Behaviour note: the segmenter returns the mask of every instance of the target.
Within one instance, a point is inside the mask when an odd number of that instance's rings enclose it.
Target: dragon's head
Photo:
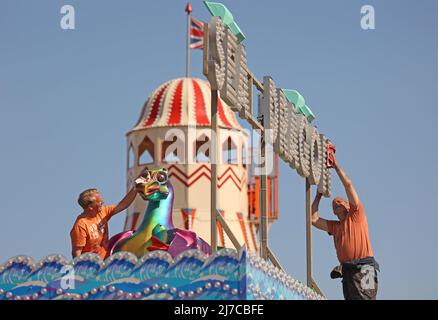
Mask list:
[[[137,191],[144,200],[157,201],[163,200],[167,198],[170,192],[168,184],[168,179],[169,181],[167,170],[164,168],[158,168],[160,169],[147,170],[138,178],[135,181]]]

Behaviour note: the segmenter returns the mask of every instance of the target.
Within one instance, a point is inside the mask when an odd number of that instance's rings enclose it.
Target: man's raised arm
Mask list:
[[[356,208],[358,207],[359,202],[359,198],[357,193],[352,182],[345,172],[340,166],[336,160],[335,156],[333,154],[334,162],[334,167],[345,189],[348,199],[349,203]]]
[[[118,203],[112,215],[114,215],[127,209],[135,199],[136,196],[138,191],[136,185],[134,185],[121,201]],[[147,171],[147,167],[136,177],[138,178]]]
[[[125,196],[117,205],[114,211],[113,215],[123,211],[123,210],[127,209],[134,200],[137,194],[137,191],[135,187],[132,187],[128,193]]]
[[[316,195],[311,207],[312,215],[312,225],[321,230],[328,232],[328,229],[327,220],[324,219],[319,217],[318,209],[322,194],[318,192]]]

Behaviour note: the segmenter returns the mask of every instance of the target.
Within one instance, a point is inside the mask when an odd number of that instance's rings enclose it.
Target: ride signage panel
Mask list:
[[[305,105],[305,100],[298,91],[277,88],[274,79],[269,76],[264,76],[262,84],[257,80],[247,66],[247,58],[246,49],[228,27],[224,26],[220,17],[213,16],[208,25],[208,37],[209,41],[206,74],[213,90],[218,90],[222,99],[243,119],[249,121],[253,119],[252,110],[252,90],[254,85],[259,91],[257,116],[262,122],[266,142],[272,144],[274,152],[301,176],[308,179],[309,183],[318,186],[318,191],[328,198],[331,192],[331,174],[326,165],[327,153],[327,146],[330,142],[317,128],[310,123],[314,118],[313,112]]]

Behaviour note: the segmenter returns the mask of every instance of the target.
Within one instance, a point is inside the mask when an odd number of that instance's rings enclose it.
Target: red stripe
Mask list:
[[[179,167],[173,164],[172,163],[167,169],[169,173],[172,169],[174,169],[184,176],[187,179],[189,179],[202,169],[205,168],[210,174],[211,170],[206,164],[202,165],[197,169],[195,171],[188,175],[183,172]],[[246,176],[243,172],[242,177],[242,178],[238,178],[237,174],[236,173],[233,169],[234,168],[230,166],[223,172],[221,176],[218,177],[218,181],[222,180],[222,179],[228,171],[232,171],[231,172],[236,179],[237,179],[239,183],[242,183],[243,178]]]
[[[168,86],[168,84],[165,84],[159,91],[157,95],[156,94],[156,98],[153,103],[150,114],[146,122],[143,126],[148,126],[152,124],[156,119],[160,108],[160,104],[162,97],[163,94],[165,90]]]
[[[194,29],[192,27],[191,32],[191,36],[203,37],[204,36],[204,32],[200,30]]]
[[[204,176],[211,181],[211,176],[208,174],[212,171],[205,165],[201,166],[189,175],[186,175],[181,169],[176,166],[172,164],[167,169],[169,173],[169,177],[174,177],[183,184],[187,187],[189,187],[192,185],[203,176]],[[229,170],[233,174],[229,174],[222,182],[218,184],[218,188],[220,188],[230,179],[234,184],[240,192],[241,191],[246,181],[245,175],[243,173],[242,178],[238,178],[232,167],[229,167],[218,179],[219,183]],[[203,169],[203,168],[207,169],[208,173],[203,172],[200,174],[193,180],[189,183],[188,181],[194,177],[199,171]],[[174,174],[176,173],[172,171],[177,171],[180,175]]]
[[[221,246],[224,247],[225,247],[225,236],[223,228],[220,222],[218,221],[217,220],[217,225],[221,242]],[[223,210],[217,210],[220,212],[218,212],[225,220],[225,215]]]
[[[217,221],[217,225],[219,237],[221,242],[221,246],[224,247],[225,247],[224,234],[222,226],[219,221]]]
[[[196,213],[196,209],[186,208],[188,209],[181,209],[181,211],[183,218],[184,225],[186,230],[190,230],[194,228],[193,227],[194,217]],[[190,213],[187,212],[191,211],[190,212]]]
[[[228,171],[231,171],[234,176],[239,182],[240,183],[241,183],[241,179],[239,179],[237,175],[234,171],[232,167],[228,167],[228,169],[226,169],[222,175],[218,178],[218,181],[220,181],[225,175]]]
[[[180,173],[187,179],[189,179],[199,171],[203,168],[207,169],[207,171],[211,172],[211,169],[209,168],[205,165],[200,166],[200,167],[193,172],[191,174],[187,175],[179,168],[176,165],[172,164],[167,169],[169,173],[171,169],[174,169]]]
[[[201,44],[195,44],[197,45],[191,44],[190,47],[192,49],[203,49],[203,42],[199,43]]]
[[[195,101],[196,124],[207,125],[211,124],[210,123],[208,118],[207,115],[205,103],[201,89],[197,81],[193,80],[192,81],[194,87]]]
[[[226,127],[230,128],[232,127],[225,115],[223,107],[221,101],[222,100],[218,98],[218,110],[219,116],[222,122]]]
[[[173,172],[170,175],[169,173],[169,177],[174,177],[183,184],[187,187],[190,187],[202,177],[204,176],[209,180],[211,181],[211,178],[205,173],[200,174],[196,179],[189,183],[188,183],[185,181],[183,179]]]
[[[211,177],[207,174],[204,172],[202,173],[189,183],[188,183],[187,179],[185,179],[174,172],[172,172],[168,175],[171,179],[173,177],[180,182],[186,187],[190,187],[195,183],[201,178],[204,176],[205,177],[209,180],[211,181]],[[229,179],[234,184],[239,191],[242,191],[243,185],[243,184],[239,186],[239,184],[235,181],[231,175],[230,175],[220,184],[218,184],[218,189],[220,189]],[[245,182],[245,180],[242,181]]]
[[[231,180],[238,189],[240,191],[242,191],[242,186],[239,186],[239,185],[230,174],[221,184],[218,184],[218,189],[219,189],[229,180]]]
[[[171,111],[168,122],[168,125],[176,125],[180,123],[181,119],[182,99],[182,90],[183,82],[181,79],[177,86],[173,99],[171,107]]]

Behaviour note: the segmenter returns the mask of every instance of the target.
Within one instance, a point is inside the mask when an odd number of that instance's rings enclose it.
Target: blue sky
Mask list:
[[[372,245],[381,267],[378,299],[438,299],[438,279],[431,270],[438,261],[436,250],[438,215],[435,204],[438,176],[436,168],[438,149],[436,129],[438,80],[437,48],[438,2],[405,0],[369,1],[258,1],[222,1],[233,13],[245,35],[249,67],[259,80],[270,74],[279,86],[299,90],[316,115],[315,124],[336,144],[338,159],[355,184],[367,213]],[[0,200],[0,263],[17,254],[26,254],[38,259],[52,253],[70,254],[69,231],[80,209],[76,203],[78,192],[92,186],[99,187],[107,203],[118,202],[125,192],[126,132],[135,124],[144,102],[154,88],[166,81],[185,74],[185,1],[79,1],[40,1],[2,0],[0,4]],[[288,273],[305,282],[305,196],[303,179],[281,162],[280,171],[280,218],[270,231],[270,245]],[[332,239],[325,233],[313,230],[314,278],[330,299],[342,299],[341,283],[328,277],[337,261]],[[69,3],[76,8],[76,31],[60,29],[60,7]],[[374,5],[376,16],[376,29],[365,31],[360,28],[361,6]],[[192,50],[191,76],[202,77],[201,50]],[[201,1],[192,1],[194,17],[204,20],[211,18]],[[123,228],[124,214],[111,220],[109,232],[118,233]],[[333,218],[329,199],[321,203],[322,217]],[[344,194],[338,179],[333,175],[333,194]]]

